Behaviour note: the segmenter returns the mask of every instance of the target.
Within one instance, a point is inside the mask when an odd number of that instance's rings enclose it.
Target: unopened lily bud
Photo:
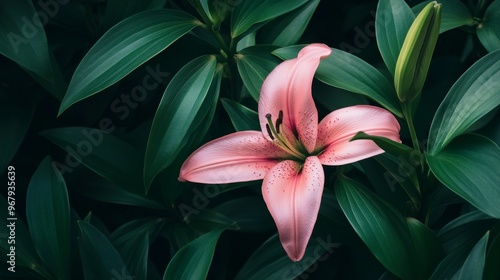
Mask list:
[[[425,6],[423,10],[417,15],[406,36],[404,42],[397,60],[395,71],[394,82],[395,87],[399,100],[404,103],[408,102],[416,98],[420,93],[423,87],[427,74],[439,33],[441,21],[441,5],[434,1]]]

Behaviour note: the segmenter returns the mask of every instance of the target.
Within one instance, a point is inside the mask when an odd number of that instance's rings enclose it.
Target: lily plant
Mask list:
[[[266,78],[261,89],[258,109],[261,131],[239,131],[208,142],[190,155],[181,167],[179,180],[210,184],[239,182],[263,179],[262,194],[269,211],[275,222],[282,245],[291,260],[298,261],[303,257],[317,219],[324,187],[325,177],[322,165],[335,166],[348,164],[383,153],[381,149],[371,140],[362,140],[350,141],[354,135],[361,131],[370,135],[385,137],[401,143],[399,136],[400,125],[393,115],[384,109],[375,106],[363,105],[352,106],[333,111],[318,122],[318,112],[312,96],[312,82],[320,61],[331,54],[331,49],[323,44],[310,44],[303,48],[296,58],[282,62]]]

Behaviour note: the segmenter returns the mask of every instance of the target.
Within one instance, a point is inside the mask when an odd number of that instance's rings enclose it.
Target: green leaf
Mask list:
[[[106,7],[106,11],[103,20],[103,25],[105,29],[108,29],[119,22],[135,14],[148,10],[154,10],[163,8],[165,6],[166,0],[145,0],[141,1],[129,0],[108,0]]]
[[[480,211],[476,210],[462,215],[448,223],[439,231],[438,235],[446,252],[452,252],[464,248],[470,250],[479,239],[494,225],[495,219],[487,215]]]
[[[231,23],[231,37],[236,38],[242,34],[255,24],[264,22],[282,15],[295,9],[307,2],[307,0],[256,0],[254,1],[237,1],[232,12]]]
[[[403,217],[381,199],[351,179],[340,177],[335,184],[335,192],[339,203],[347,218],[357,233],[377,259],[390,271],[397,276],[404,279],[409,279],[416,275],[412,240],[407,224]]]
[[[267,23],[261,30],[263,44],[268,44],[282,46],[282,47],[296,44],[303,34],[318,5],[321,0],[311,0],[294,11],[279,17]]]
[[[217,21],[219,20],[216,13],[211,12],[215,9],[212,4],[218,4],[217,2],[213,3],[212,1],[206,0],[196,0],[191,2],[191,4],[195,7],[198,12],[204,19],[209,20],[206,23],[210,22],[215,25],[220,22]]]
[[[277,47],[273,46],[253,46],[241,50],[235,57],[239,73],[243,81],[251,96],[257,101],[259,99],[261,87],[265,79],[268,75],[281,61],[271,54]]]
[[[150,243],[152,243],[165,223],[165,219],[159,218],[144,218],[131,221],[121,226],[112,233],[109,237],[109,239],[122,257],[131,275],[134,275],[136,280],[146,280],[147,276],[148,256]]]
[[[47,40],[44,28],[35,8],[30,0],[20,0],[16,1],[0,1],[0,53],[15,62],[23,68],[32,72],[44,79],[48,81],[52,81],[54,77],[50,59]]]
[[[500,49],[500,0],[494,0],[487,9],[484,15],[483,20],[477,27],[476,31],[479,39],[485,48],[490,52]]]
[[[275,234],[260,246],[251,256],[237,275],[235,280],[250,280],[273,279],[300,279],[298,277],[311,266],[317,265],[316,262],[320,260],[326,260],[325,252],[329,255],[335,254],[334,249],[340,245],[331,241],[331,235],[326,236],[313,236],[310,240],[303,258],[299,262],[294,262],[289,259],[280,242],[277,234]]]
[[[171,44],[197,26],[199,22],[192,16],[179,10],[165,10],[161,9],[142,12],[126,19],[114,26],[100,38],[84,57],[75,71],[69,85],[68,90],[60,106],[59,114],[65,111],[69,106],[98,92],[114,84],[145,62],[166,48]]]
[[[110,131],[109,126],[99,128],[73,127],[59,128],[43,131],[40,134],[45,137],[64,150],[74,158],[66,157],[66,161],[58,164],[58,168],[64,170],[69,168],[70,170],[82,163],[87,167],[111,182],[128,191],[136,194],[143,193],[143,183],[141,171],[142,167],[142,158],[138,150],[134,147],[113,135],[107,133]]]
[[[469,254],[462,267],[455,274],[452,279],[454,280],[483,279],[483,270],[485,265],[486,251],[489,235],[489,230],[474,247]]]
[[[408,156],[414,152],[413,149],[403,144],[384,137],[376,136],[369,135],[361,131],[353,137],[348,141],[353,141],[363,139],[372,140],[378,146],[386,152],[392,155],[397,156]]]
[[[125,277],[134,277],[130,275],[122,258],[105,235],[88,222],[82,221],[77,221],[81,231],[80,248],[80,255],[82,262],[84,278],[87,280],[100,279],[122,279]]]
[[[233,100],[223,98],[221,101],[224,108],[228,114],[233,125],[236,131],[251,130],[260,130],[260,125],[258,119],[258,113]]]
[[[418,275],[417,279],[428,279],[436,267],[444,256],[444,252],[440,242],[435,233],[425,225],[416,219],[409,217],[406,218],[415,249],[414,252],[414,257],[416,258],[419,269],[417,271]]]
[[[452,277],[463,264],[470,250],[470,248],[461,247],[447,255],[440,263],[433,273],[429,279],[432,280],[436,280],[451,279]]]
[[[500,148],[492,141],[484,137],[477,135],[464,135],[457,138],[441,151],[434,155],[427,154],[427,161],[431,170],[434,174],[443,184],[477,208],[487,214],[496,218],[500,218],[500,209],[497,202],[500,201],[500,188],[498,188],[498,182],[500,182],[500,175],[494,167],[500,166]]]
[[[500,94],[497,93],[500,88],[500,50],[488,54],[482,58],[469,68],[454,84],[439,107],[433,119],[431,126],[429,135],[428,150],[431,155],[435,155],[447,145],[451,140],[465,131],[479,119],[500,104]]]
[[[31,235],[39,256],[56,277],[58,279],[69,279],[70,255],[70,209],[68,195],[65,182],[61,174],[55,167],[50,157],[46,157],[40,164],[30,180],[26,196],[26,215]]]
[[[389,71],[394,75],[396,63],[402,46],[408,31],[415,18],[415,16],[409,6],[405,2],[404,0],[380,0],[377,7],[375,25],[376,38],[379,50],[384,61]]]
[[[209,232],[197,238],[183,247],[177,252],[169,263],[163,277],[164,280],[175,279],[181,280],[202,279],[206,279],[210,267],[217,242],[224,229],[218,229]]]
[[[375,68],[361,59],[349,53],[336,49],[332,49],[331,55],[326,58],[322,59],[314,77],[328,85],[363,95],[372,99],[396,115],[402,118],[402,113],[400,107],[393,85]],[[295,58],[300,50],[304,46],[293,46],[276,50],[272,53],[283,59],[288,59]]]
[[[476,24],[469,10],[461,1],[457,0],[447,0],[443,1],[437,1],[442,4],[442,16],[441,20],[440,33],[465,25],[469,26]],[[416,16],[423,8],[427,4],[432,1],[424,1],[412,7],[412,10]]]
[[[144,169],[145,182],[147,191],[154,177],[161,171],[170,165],[195,131],[207,116],[213,105],[213,100],[218,98],[221,76],[221,67],[217,67],[217,59],[212,55],[207,55],[195,59],[183,67],[174,77],[166,89],[155,116],[153,122],[149,136],[146,151]]]

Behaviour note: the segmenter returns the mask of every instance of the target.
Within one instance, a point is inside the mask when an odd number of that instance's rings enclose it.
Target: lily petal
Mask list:
[[[218,183],[225,183],[249,181],[263,179],[270,168],[278,163],[279,158],[286,156],[284,152],[264,137],[260,131],[239,131],[211,141],[199,148],[188,157],[180,169],[179,181],[186,181],[209,184]]]
[[[297,136],[309,152],[313,151],[315,146],[317,134],[318,113],[311,92],[313,76],[322,58],[331,54],[331,49],[327,46],[323,44],[310,44],[302,49],[299,53],[297,58],[285,61],[276,67],[268,76],[265,80],[261,89],[258,111],[261,129],[265,136],[269,138],[266,128],[267,120],[266,115],[271,114],[274,121],[278,117],[279,111],[283,111],[283,125],[289,129]]]
[[[318,127],[318,133],[317,150],[324,150],[318,157],[323,165],[340,165],[347,164],[371,157],[385,152],[370,140],[359,140],[348,142],[357,132],[362,131],[370,135],[385,137],[398,142],[401,142],[399,135],[400,125],[391,113],[381,108],[367,105],[361,105],[348,107],[333,111],[322,120]]]
[[[290,160],[282,161],[271,169],[264,178],[262,189],[262,193],[267,206],[277,226],[281,243],[290,258],[294,261],[299,261],[303,256],[315,224],[319,210],[324,184],[324,172],[318,157],[312,156],[307,158],[303,165],[297,162]]]

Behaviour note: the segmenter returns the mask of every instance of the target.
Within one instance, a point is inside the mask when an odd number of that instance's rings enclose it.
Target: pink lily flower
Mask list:
[[[263,179],[262,192],[266,204],[276,224],[282,245],[291,260],[298,261],[303,257],[318,215],[324,184],[325,177],[322,165],[343,166],[384,152],[370,140],[349,141],[357,132],[362,131],[370,135],[381,136],[400,142],[399,134],[400,126],[392,114],[378,107],[361,105],[348,107],[333,111],[318,123],[318,114],[311,92],[314,74],[322,58],[330,55],[331,49],[323,44],[312,44],[303,48],[295,59],[284,61],[273,70],[263,83],[258,108],[261,131],[240,131],[222,137],[205,144],[188,157],[181,168],[179,180],[210,184],[248,181]]]

